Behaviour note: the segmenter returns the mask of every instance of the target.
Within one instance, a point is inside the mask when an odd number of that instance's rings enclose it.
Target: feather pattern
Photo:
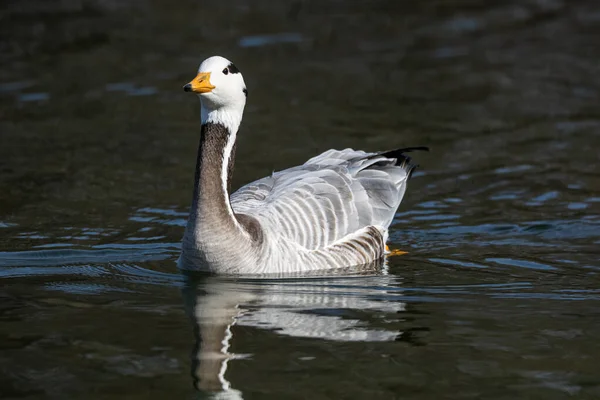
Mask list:
[[[235,213],[252,216],[260,223],[264,237],[270,238],[262,258],[268,263],[270,272],[282,272],[299,262],[303,263],[303,269],[323,269],[368,263],[381,257],[384,253],[387,230],[404,195],[408,179],[415,167],[401,149],[393,151],[395,158],[387,156],[393,152],[371,153],[350,149],[330,150],[309,160],[305,164],[278,172],[244,186],[230,196],[231,206]]]

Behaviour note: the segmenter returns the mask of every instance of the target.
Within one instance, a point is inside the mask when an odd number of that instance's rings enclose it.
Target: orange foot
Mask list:
[[[386,245],[385,248],[386,251],[388,256],[397,256],[407,254],[408,252],[395,249],[391,250],[388,248],[390,247]]]

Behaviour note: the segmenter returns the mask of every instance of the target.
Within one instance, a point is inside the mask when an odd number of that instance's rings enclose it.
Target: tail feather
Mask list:
[[[408,175],[409,180],[419,164],[411,164],[412,158],[404,154],[405,153],[415,151],[429,151],[429,148],[425,146],[419,146],[415,147],[410,147],[391,150],[380,152],[369,157],[370,158],[378,157],[382,156],[387,158],[396,159],[395,165],[399,166],[405,169]]]
[[[429,148],[424,146],[420,146],[416,147],[412,147],[390,150],[378,153],[378,155],[379,155],[390,158],[394,158],[398,159],[399,163],[401,158],[406,157],[408,157],[403,154],[404,153],[415,151],[429,151]]]

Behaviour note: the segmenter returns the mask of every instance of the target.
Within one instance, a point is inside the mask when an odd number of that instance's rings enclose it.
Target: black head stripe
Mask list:
[[[245,87],[243,90],[243,92],[247,98],[248,95],[248,91]]]
[[[233,74],[238,73],[240,73],[239,69],[232,63],[230,63],[227,68],[228,68],[229,72]]]

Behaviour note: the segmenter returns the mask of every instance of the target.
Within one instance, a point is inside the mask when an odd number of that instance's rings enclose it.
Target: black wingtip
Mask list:
[[[391,158],[396,159],[396,165],[401,166],[407,171],[408,176],[409,180],[412,176],[413,172],[417,169],[418,165],[416,164],[411,164],[411,158],[403,153],[406,153],[416,151],[429,151],[429,148],[425,146],[417,146],[415,147],[410,147],[391,150],[378,153],[379,156],[383,156],[387,158]]]
[[[429,152],[429,147],[425,146],[418,146],[414,147],[410,147],[392,150],[390,151],[384,152],[384,154],[393,152],[396,153],[401,153],[417,151],[425,151]]]
[[[390,158],[396,158],[400,160],[401,159],[405,157],[407,157],[402,154],[404,153],[416,151],[429,151],[429,148],[425,146],[419,146],[415,147],[410,147],[391,150],[386,151],[379,153],[378,154],[378,155]]]

